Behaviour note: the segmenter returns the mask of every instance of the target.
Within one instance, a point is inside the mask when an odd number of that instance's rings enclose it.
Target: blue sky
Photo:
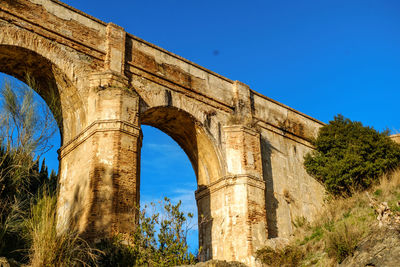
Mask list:
[[[400,2],[395,0],[359,0],[323,0],[282,1],[258,0],[249,1],[169,0],[158,1],[116,0],[112,1],[98,0],[65,0],[66,3],[106,22],[113,22],[123,27],[128,32],[197,63],[233,80],[240,80],[259,92],[324,122],[328,122],[338,113],[379,130],[389,129],[394,133],[400,133],[399,107],[400,89]],[[146,202],[168,196],[174,199],[182,199],[187,210],[193,211],[195,205],[193,193],[196,187],[195,177],[189,161],[184,153],[169,137],[150,127],[144,127],[144,141],[142,153],[141,199]],[[192,237],[191,245],[197,242]]]

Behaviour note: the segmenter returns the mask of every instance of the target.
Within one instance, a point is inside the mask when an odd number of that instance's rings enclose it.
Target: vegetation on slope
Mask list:
[[[400,218],[400,170],[392,171],[399,165],[400,157],[400,146],[389,139],[387,132],[381,133],[376,132],[373,128],[363,127],[361,123],[348,120],[339,115],[327,125],[321,128],[317,139],[312,142],[317,149],[305,157],[305,166],[307,171],[317,179],[323,183],[330,194],[325,204],[325,208],[321,215],[312,222],[308,222],[304,217],[296,219],[292,222],[296,229],[289,243],[285,246],[274,248],[267,246],[257,252],[257,256],[260,261],[271,266],[335,266],[347,257],[352,255],[362,239],[371,234],[372,230],[382,225],[382,219],[385,215],[389,221],[393,217]],[[383,217],[377,203],[381,203],[388,211]],[[400,228],[400,223],[394,227]]]
[[[360,241],[378,227],[378,223],[376,211],[371,206],[372,197],[377,203],[387,202],[390,209],[394,214],[400,215],[400,208],[398,204],[400,200],[400,171],[396,171],[389,176],[384,176],[381,180],[380,184],[374,186],[365,192],[353,192],[353,196],[346,198],[333,198],[327,202],[326,208],[322,214],[311,223],[302,218],[298,218],[292,223],[296,226],[296,230],[288,246],[281,248],[275,250],[269,247],[265,247],[257,252],[258,258],[263,262],[272,266],[335,266],[353,253]]]

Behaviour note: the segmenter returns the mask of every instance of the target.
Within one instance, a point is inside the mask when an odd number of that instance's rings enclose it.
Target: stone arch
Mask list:
[[[199,188],[210,185],[222,177],[221,157],[214,140],[207,132],[199,121],[187,112],[172,106],[158,106],[147,109],[140,114],[140,124],[149,125],[159,129],[170,136],[172,138],[181,146],[189,158],[196,174],[197,182]]]
[[[74,71],[71,61],[65,52],[61,51],[56,45],[27,32],[9,27],[3,27],[0,39],[0,72],[10,75],[28,84],[30,79],[34,82],[35,86],[34,90],[42,97],[49,107],[53,114],[59,127],[62,143],[66,143],[79,133],[86,120],[85,105],[75,84],[72,82],[71,75]]]

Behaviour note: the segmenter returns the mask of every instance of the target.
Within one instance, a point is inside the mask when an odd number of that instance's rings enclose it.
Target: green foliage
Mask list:
[[[271,266],[280,266],[284,267],[285,266],[289,267],[294,266],[299,266],[300,262],[304,259],[305,254],[300,247],[288,245],[286,247],[279,249],[280,248],[274,249],[270,247],[265,247],[261,249],[256,252],[256,257],[263,263],[267,264]]]
[[[188,251],[188,246],[186,240],[188,229],[184,227],[187,219],[184,213],[180,211],[181,201],[179,201],[176,205],[172,205],[169,199],[165,198],[164,210],[166,211],[165,218],[162,219],[160,225],[161,227],[158,236],[160,257],[160,261],[162,265],[178,265],[185,264],[193,262],[194,258]],[[188,218],[192,218],[194,214],[188,213]]]
[[[380,133],[370,127],[365,127],[359,122],[354,122],[338,114],[329,124],[322,127],[319,132],[318,137],[311,142],[315,147],[315,151],[306,155],[304,164],[308,173],[325,184],[327,190],[334,195],[350,195],[352,189],[364,189],[368,188],[377,181],[380,176],[398,166],[400,159],[400,145],[393,142],[388,136],[388,131]]]
[[[128,236],[119,235],[109,240],[103,240],[98,248],[105,252],[105,255],[101,258],[99,262],[101,266],[140,266],[144,265],[157,266],[173,266],[187,264],[192,264],[196,262],[195,256],[188,251],[188,247],[186,239],[188,228],[187,219],[193,217],[190,213],[186,214],[180,210],[181,202],[173,205],[168,198],[164,199],[162,214],[155,212],[155,204],[151,203],[150,207],[145,207],[139,214],[139,223],[134,232]],[[153,212],[148,212],[148,208],[153,208]]]
[[[321,228],[323,227],[316,227],[313,232],[309,238],[309,240],[314,240],[312,239],[320,240],[322,237],[324,233],[323,229]]]

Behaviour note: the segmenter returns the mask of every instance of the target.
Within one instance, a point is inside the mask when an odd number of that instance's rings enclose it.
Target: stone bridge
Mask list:
[[[137,221],[137,210],[140,194],[140,153],[142,138],[141,125],[151,125],[171,136],[185,151],[196,173],[198,188],[195,193],[199,217],[199,244],[202,248],[201,260],[214,259],[237,260],[252,264],[254,252],[272,238],[289,236],[292,232],[292,222],[298,217],[303,216],[310,220],[317,214],[324,196],[323,187],[307,174],[303,167],[303,156],[312,149],[309,141],[317,132],[322,123],[254,91],[245,84],[228,79],[126,32],[119,26],[101,21],[56,0],[0,0],[0,71],[26,82],[29,77],[36,81],[35,89],[49,105],[60,128],[62,143],[59,154],[60,166],[58,209],[58,225],[60,230],[71,227],[94,239],[114,233],[130,232]]]

